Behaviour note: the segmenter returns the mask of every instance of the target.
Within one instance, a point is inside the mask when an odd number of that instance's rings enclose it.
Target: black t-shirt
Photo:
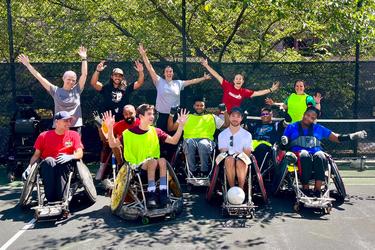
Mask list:
[[[249,124],[248,129],[249,131],[252,135],[252,139],[257,140],[262,140],[270,142],[272,144],[280,140],[281,135],[281,131],[280,131],[282,126],[280,122],[275,123],[266,124],[258,123],[253,123]]]
[[[101,91],[100,92],[103,97],[104,103],[104,110],[102,111],[106,111],[110,110],[113,112],[111,113],[115,115],[115,120],[118,121],[122,119],[123,119],[123,107],[129,103],[130,94],[134,91],[134,83],[128,85],[125,89],[121,88],[114,88],[113,84],[109,82],[103,86]]]

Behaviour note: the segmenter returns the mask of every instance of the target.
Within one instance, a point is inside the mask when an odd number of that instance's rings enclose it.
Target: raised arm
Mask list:
[[[223,77],[216,71],[210,66],[209,67],[207,59],[202,59],[201,62],[202,65],[208,70],[210,74],[218,80],[221,85],[223,81]]]
[[[138,50],[147,69],[150,75],[155,86],[158,80],[158,76],[150,62],[146,53],[146,51],[143,46],[144,45],[140,44]]]
[[[211,75],[204,73],[204,75],[202,77],[189,80],[185,80],[184,82],[184,86],[188,86],[193,84],[197,84],[206,80],[207,80],[211,79]]]
[[[90,83],[93,88],[98,91],[101,91],[103,86],[103,84],[97,80],[99,80],[100,71],[101,73],[106,67],[106,65],[104,65],[105,61],[103,59],[97,66],[95,71],[93,75],[92,76]]]
[[[364,130],[356,132],[349,134],[337,134],[333,132],[329,135],[329,140],[333,142],[339,143],[345,141],[353,140],[364,139],[367,137],[367,132]]]
[[[172,137],[170,135],[165,141],[166,143],[176,145],[178,142],[182,134],[183,130],[183,128],[187,120],[188,114],[185,109],[182,109],[180,113],[179,115],[178,113],[178,121],[177,119],[178,124],[178,128],[176,132]]]
[[[119,139],[115,138],[113,131],[113,127],[115,123],[115,120],[114,115],[112,115],[111,111],[107,111],[103,113],[103,121],[107,127],[108,129],[108,140],[110,148],[114,148],[118,147],[119,148],[121,147],[121,143]]]
[[[323,98],[321,94],[322,93],[317,92],[313,97],[316,104],[315,107],[319,110],[321,110],[321,101]]]
[[[41,84],[49,93],[51,86],[54,86],[46,79],[30,64],[28,56],[23,54],[20,54],[18,57],[18,61],[25,65],[30,72]]]
[[[278,90],[280,85],[280,82],[276,81],[277,82],[274,82],[271,88],[262,90],[256,91],[252,94],[252,97],[260,96],[268,94],[274,92]]]
[[[134,67],[135,69],[138,73],[138,78],[136,82],[134,84],[134,90],[136,90],[140,88],[144,83],[144,70],[142,62],[141,64],[137,59],[135,62],[135,67]]]
[[[79,85],[81,92],[84,88],[88,73],[87,53],[87,49],[85,47],[81,46],[80,45],[79,51],[78,53],[81,58],[82,63],[81,70],[81,75],[79,79]]]
[[[179,125],[177,121],[175,122],[173,121],[174,115],[178,112],[178,108],[180,107],[176,106],[178,107],[171,107],[169,116],[167,122],[167,129],[169,132],[176,131],[178,129],[178,125]]]
[[[276,106],[280,108],[280,106],[283,110],[287,110],[288,106],[284,103],[278,103],[274,102],[274,100],[270,98],[267,97],[265,100],[266,105],[272,106]]]

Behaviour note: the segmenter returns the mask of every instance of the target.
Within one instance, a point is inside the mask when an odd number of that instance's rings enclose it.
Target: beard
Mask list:
[[[132,124],[134,122],[135,118],[133,117],[128,117],[130,118],[125,118],[124,121],[129,124]]]

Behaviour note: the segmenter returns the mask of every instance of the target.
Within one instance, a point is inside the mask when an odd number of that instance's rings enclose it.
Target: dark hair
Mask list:
[[[313,106],[309,106],[304,113],[305,115],[306,113],[311,111],[316,113],[317,115],[317,117],[319,117],[321,113],[321,111],[315,107]]]
[[[194,99],[194,103],[197,102],[204,102],[204,103],[208,100],[203,96],[197,95],[199,96],[195,96]]]
[[[171,68],[173,70],[172,66],[168,65],[164,68],[163,73],[165,73],[165,71],[167,68]]]
[[[144,116],[146,112],[146,111],[150,110],[154,110],[155,109],[153,105],[147,104],[141,104],[141,105],[137,107],[136,111],[138,116],[141,115],[143,115]]]
[[[294,84],[294,88],[295,88],[297,83],[298,83],[299,81],[300,83],[301,81],[306,88],[305,83],[303,80],[299,79],[300,80],[296,80]]]

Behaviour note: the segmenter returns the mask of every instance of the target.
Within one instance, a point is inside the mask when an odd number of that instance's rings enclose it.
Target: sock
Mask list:
[[[153,180],[148,180],[148,186],[147,191],[150,192],[155,192],[156,188],[155,181]]]
[[[160,184],[159,189],[162,190],[166,190],[167,188],[167,180],[166,176],[162,176],[161,178],[160,176]]]

